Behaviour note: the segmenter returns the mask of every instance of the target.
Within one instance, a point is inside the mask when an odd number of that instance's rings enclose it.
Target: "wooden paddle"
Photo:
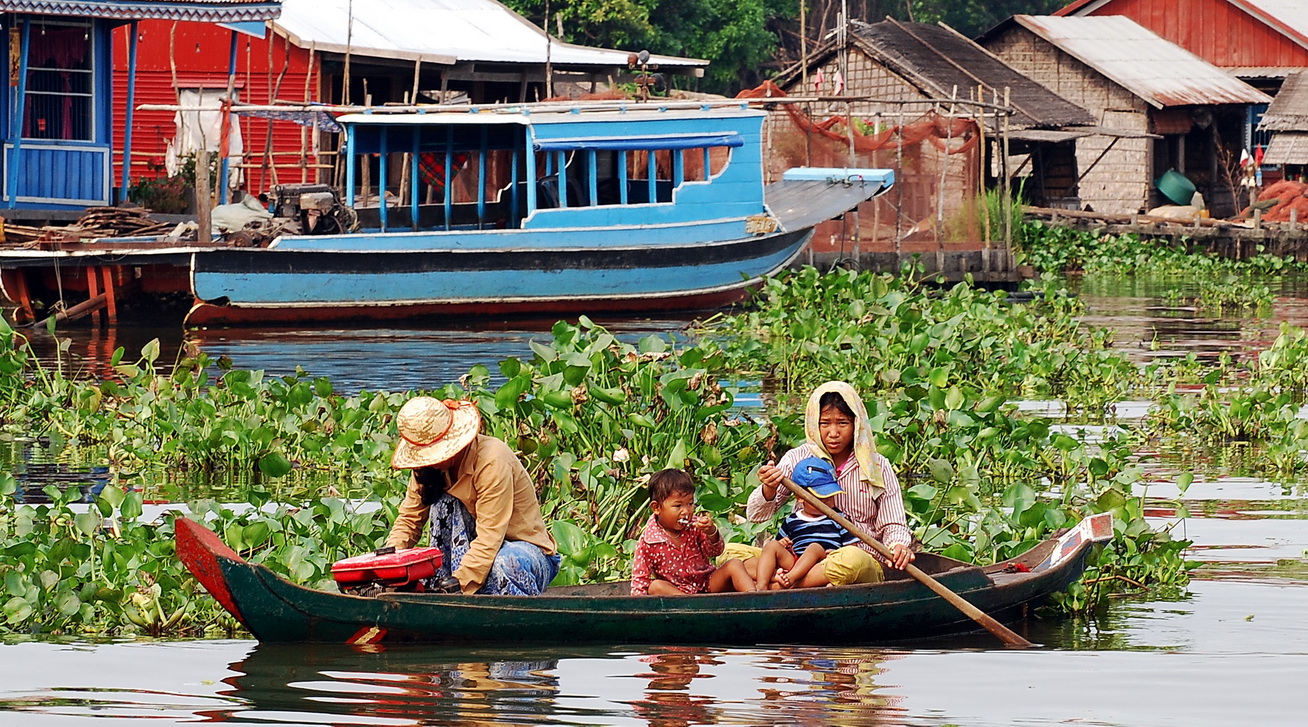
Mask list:
[[[1032,643],[1009,629],[987,614],[983,612],[924,572],[910,562],[905,569],[907,573],[947,601],[1010,646],[1024,648],[1034,647]],[[795,483],[789,477],[783,477],[782,484],[798,497],[811,505],[866,543],[886,559],[893,562],[893,552],[886,546],[830,507],[819,498]]]

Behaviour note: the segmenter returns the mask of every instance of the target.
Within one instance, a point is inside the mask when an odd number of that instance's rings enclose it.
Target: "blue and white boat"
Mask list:
[[[888,190],[894,181],[892,171],[864,169],[795,169],[766,186],[763,171],[763,113],[741,101],[708,103],[668,101],[464,107],[377,108],[338,116],[344,139],[344,194],[323,185],[277,188],[275,213],[290,224],[262,246],[188,245],[108,239],[42,251],[0,251],[5,293],[22,307],[45,284],[40,271],[58,264],[67,278],[69,269],[116,266],[135,271],[112,279],[135,280],[158,290],[145,279],[185,281],[196,302],[185,319],[188,326],[412,317],[627,312],[718,307],[739,300],[759,279],[784,267],[798,255],[816,225]]]

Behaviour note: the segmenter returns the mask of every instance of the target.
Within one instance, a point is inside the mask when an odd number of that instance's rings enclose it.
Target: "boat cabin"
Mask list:
[[[650,105],[624,102],[550,107],[483,107],[347,114],[338,118],[346,136],[345,203],[358,214],[360,231],[373,232],[585,228],[650,224],[665,225],[758,215],[764,211],[760,134],[764,114],[737,102],[714,105],[695,103]]]

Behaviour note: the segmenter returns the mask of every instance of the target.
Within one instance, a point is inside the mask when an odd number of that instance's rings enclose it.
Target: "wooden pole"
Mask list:
[[[937,217],[935,229],[935,235],[937,239],[937,272],[942,272],[944,265],[944,241],[943,234],[945,190],[949,160],[949,150],[952,139],[952,123],[954,118],[955,106],[951,103],[947,116],[947,133],[945,149],[942,155],[940,177],[937,199]],[[952,88],[951,96],[957,98],[957,85]]]
[[[916,566],[910,564],[903,570],[1010,646],[1025,648],[1034,647],[1032,643],[1009,629],[990,616],[974,606]],[[893,551],[804,488],[800,487],[787,477],[782,479],[782,484],[796,496],[816,509],[860,539],[883,557],[893,561]]]
[[[212,210],[209,169],[209,153],[207,149],[198,149],[195,155],[195,185],[198,229],[197,234],[197,242],[203,246],[212,243],[211,214]]]
[[[979,129],[980,171],[980,177],[982,181],[982,187],[984,190],[984,181],[989,171],[987,142],[985,135],[985,111],[981,110],[979,114],[980,118]],[[988,203],[984,208],[982,217],[983,221],[984,239],[983,268],[988,274],[990,265],[990,254],[991,232]],[[977,100],[981,102],[984,98],[984,87],[979,83],[976,89]]]
[[[1004,199],[1003,203],[1004,221],[1005,271],[1012,270],[1012,203],[1011,180],[1008,167],[1009,161],[1009,126],[1011,111],[1005,111],[1002,130],[1002,141],[1004,184]],[[1010,96],[1010,88],[1006,86],[1004,90],[1004,106],[1009,108]]]
[[[898,126],[896,130],[897,136],[897,160],[895,186],[896,190],[895,241],[896,264],[899,264],[902,253],[902,227],[904,186],[906,182],[904,176],[903,149],[904,105],[899,105],[899,113]]]

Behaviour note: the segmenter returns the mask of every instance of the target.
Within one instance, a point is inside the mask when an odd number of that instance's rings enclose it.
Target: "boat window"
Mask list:
[[[609,138],[575,138],[536,140],[537,208],[606,206],[631,204],[672,203],[675,189],[688,182],[707,182],[727,168],[732,148],[743,145],[740,137],[733,133]]]
[[[704,147],[698,148],[683,150],[683,182],[700,182],[707,181],[718,175],[725,169],[731,153],[728,147]]]
[[[94,140],[92,95],[94,72],[93,34],[90,22],[43,21],[31,23],[29,34],[28,65],[22,136],[29,139],[89,141]],[[17,85],[19,47],[15,43],[11,50],[12,85]],[[11,44],[18,35],[11,29]]]

